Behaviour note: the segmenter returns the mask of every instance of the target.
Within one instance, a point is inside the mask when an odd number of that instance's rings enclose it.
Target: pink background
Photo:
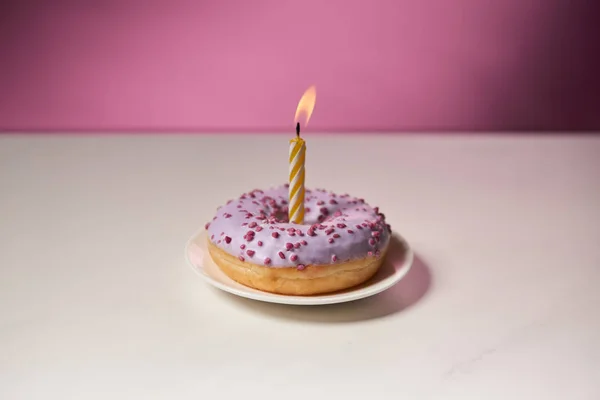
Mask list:
[[[488,130],[584,130],[600,128],[600,94],[598,52],[599,24],[593,20],[597,2],[580,0],[280,0],[162,1],[23,1],[3,1],[0,12],[0,126],[1,130],[186,131],[276,131],[293,129],[293,115],[301,93],[312,83],[318,87],[317,105],[309,128],[319,131]]]

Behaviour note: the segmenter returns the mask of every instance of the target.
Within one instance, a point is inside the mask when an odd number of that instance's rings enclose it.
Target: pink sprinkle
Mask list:
[[[350,234],[354,234],[354,231],[350,229],[349,229],[346,231]]]
[[[312,237],[312,236],[316,236],[316,233],[313,231],[315,230],[309,229],[307,232],[308,235]]]
[[[227,236],[226,235],[224,239],[227,244],[229,244],[231,241],[232,240],[231,237]]]
[[[335,254],[331,256],[331,260],[332,262],[336,262],[338,259],[336,255]]]
[[[364,228],[360,225],[356,225],[356,228],[358,229],[362,229]]]
[[[266,265],[270,265],[272,260],[268,257],[267,256],[264,260],[264,264]]]
[[[334,239],[333,238],[329,238],[328,241],[330,243],[334,243]]]
[[[281,231],[285,231],[285,228],[281,227],[279,227],[280,232]]]
[[[296,249],[300,247],[301,245],[301,243],[300,242],[296,242],[295,244],[294,242],[294,248],[296,248]]]
[[[278,254],[281,259],[285,259],[285,257],[284,253],[280,251],[279,253],[278,251]]]
[[[274,238],[278,238],[279,236],[279,232],[272,232],[271,236]]]
[[[210,226],[210,222],[209,222],[205,224],[205,229],[208,230]]]
[[[373,256],[373,252],[372,251],[368,251],[367,255],[368,253],[368,256]]]
[[[241,248],[242,250],[246,248],[246,245],[245,244],[241,244],[240,246],[240,250]]]
[[[264,229],[260,226],[257,226],[255,229],[256,232],[259,232],[263,230]]]
[[[248,226],[249,228],[253,228],[257,226],[258,225],[257,223],[253,221],[254,222],[251,222]]]
[[[329,203],[333,205],[338,204],[336,200],[332,199],[331,200],[330,198]]]
[[[302,240],[301,243],[301,244],[306,246],[307,244],[306,240]]]
[[[368,224],[365,222],[364,221],[361,225],[364,227],[368,227]]]
[[[296,254],[292,254],[290,257],[290,260],[293,262],[297,261],[298,257]]]
[[[292,243],[288,242],[285,244],[285,248],[288,250],[292,249],[295,246]]]
[[[262,241],[258,241],[257,244],[260,248],[261,247],[263,246],[263,242]]]
[[[241,203],[240,205],[239,203],[237,206],[238,209],[242,207]]]
[[[380,237],[380,232],[378,231],[373,231],[372,230],[371,235],[376,238]]]
[[[305,207],[305,212],[307,212],[307,213],[311,211],[310,207]]]
[[[302,236],[300,237],[304,236],[304,234],[302,230],[298,229],[295,230],[295,231],[297,235]]]
[[[255,234],[255,232],[251,230],[247,231],[246,234],[248,236],[252,236],[252,238]]]
[[[368,242],[370,246],[373,246],[371,247],[375,246],[376,243],[374,239],[370,238],[372,239],[369,239],[369,242]]]
[[[214,235],[215,234],[211,235],[211,240],[214,240]]]
[[[320,208],[320,212],[325,215],[328,215],[329,214],[329,210],[325,207],[321,207],[323,208]]]
[[[340,235],[336,233],[334,235],[333,233],[333,238],[340,238]]]
[[[248,249],[246,252],[247,255],[251,257],[255,254],[255,251]]]
[[[337,226],[338,228],[342,229],[346,227],[346,224],[342,223],[338,223]]]
[[[334,232],[334,229],[332,228],[330,228],[328,229],[324,232],[328,235]]]
[[[293,231],[288,231],[288,236],[296,236],[296,233]]]
[[[374,209],[373,209],[376,214],[380,213],[379,212],[379,207],[374,207]]]
[[[378,257],[379,257],[381,253],[378,249],[375,253],[375,256]]]
[[[339,211],[336,211],[333,215],[334,217],[338,217],[342,216],[342,212],[338,210]]]
[[[324,201],[320,200],[315,204],[319,205],[323,205],[326,203]]]
[[[224,234],[224,232],[222,232],[221,231],[220,236],[223,236]]]
[[[239,258],[239,260],[243,262],[244,260],[245,262],[245,258],[244,257],[240,255],[238,258]]]
[[[218,240],[217,243],[219,244],[223,241],[220,240]]]
[[[305,269],[307,267],[303,264],[298,264],[297,266],[297,270],[300,270],[301,271]]]
[[[390,234],[392,231],[392,229],[390,224],[386,224],[386,226]]]

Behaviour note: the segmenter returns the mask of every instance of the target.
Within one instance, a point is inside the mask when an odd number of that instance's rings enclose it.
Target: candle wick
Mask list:
[[[297,122],[296,129],[297,138],[298,137],[300,137],[300,126],[299,122]]]

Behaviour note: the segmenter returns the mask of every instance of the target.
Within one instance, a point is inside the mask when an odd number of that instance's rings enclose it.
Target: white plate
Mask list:
[[[208,251],[206,231],[202,229],[189,240],[186,246],[185,252],[187,260],[194,270],[210,284],[220,289],[238,296],[260,301],[275,303],[295,305],[323,305],[353,301],[375,295],[391,287],[401,280],[408,272],[413,262],[414,255],[408,243],[398,235],[393,235],[385,262],[373,278],[361,285],[346,290],[324,295],[304,296],[292,296],[275,294],[257,290],[243,285],[236,282],[223,273],[213,261]]]

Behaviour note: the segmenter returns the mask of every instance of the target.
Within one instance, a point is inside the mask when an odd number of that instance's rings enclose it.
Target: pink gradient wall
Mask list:
[[[563,0],[288,0],[154,1],[24,1],[4,1],[0,13],[0,126],[1,130],[234,131],[289,131],[299,96],[311,83],[317,85],[318,99],[310,128],[320,131],[487,130],[515,130],[600,129],[597,47],[598,25],[591,18],[593,1]]]

